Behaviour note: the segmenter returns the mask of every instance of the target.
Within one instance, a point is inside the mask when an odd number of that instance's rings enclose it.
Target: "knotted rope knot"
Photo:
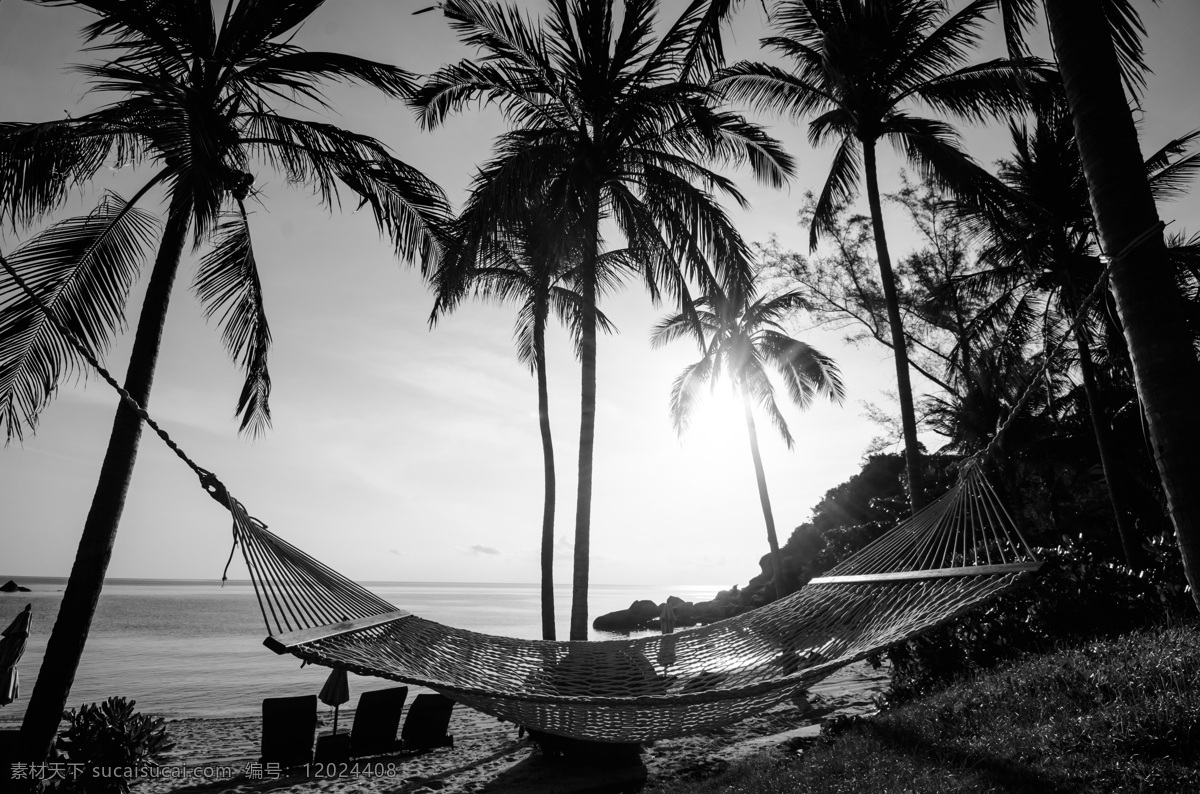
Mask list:
[[[197,472],[202,486],[207,493],[216,501],[228,510],[233,511],[232,498],[224,485],[213,473],[201,469]]]
[[[961,482],[978,472],[982,472],[983,462],[977,454],[961,461],[959,465],[958,477],[958,481]]]

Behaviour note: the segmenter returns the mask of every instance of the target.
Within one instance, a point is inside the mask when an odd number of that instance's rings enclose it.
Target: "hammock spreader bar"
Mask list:
[[[1035,572],[1042,567],[1043,562],[1027,562],[992,565],[971,566],[872,574],[814,577],[808,584],[858,583],[914,580],[1018,572]]]

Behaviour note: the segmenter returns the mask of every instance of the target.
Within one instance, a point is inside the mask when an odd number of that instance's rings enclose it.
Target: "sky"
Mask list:
[[[274,344],[271,354],[273,428],[260,438],[239,437],[234,412],[242,378],[188,288],[196,258],[185,254],[168,319],[149,411],[199,464],[217,473],[233,494],[278,534],[351,578],[366,581],[537,582],[543,485],[535,380],[516,359],[511,336],[513,309],[470,303],[430,331],[426,321],[432,302],[415,268],[397,261],[366,213],[328,210],[263,166],[255,174],[262,201],[249,209]],[[590,579],[596,583],[730,587],[753,576],[767,546],[744,425],[735,402],[719,391],[682,437],[676,436],[667,409],[672,381],[698,352],[684,341],[652,351],[649,330],[673,306],[657,306],[633,283],[601,305],[621,333],[600,339]],[[0,450],[0,576],[67,576],[94,488],[118,398],[98,377],[66,380],[33,434]],[[764,463],[781,540],[807,518],[824,493],[856,473],[878,428],[864,417],[863,401],[893,410],[894,368],[886,348],[854,346],[798,317],[794,334],[837,360],[847,386],[846,404],[784,409],[796,444],[792,451],[760,421]],[[230,549],[229,518],[158,438],[145,433],[108,575],[112,577],[219,579]],[[66,66],[89,61],[77,34],[90,15],[68,7],[41,8],[10,0],[0,3],[0,121],[44,121],[93,109],[84,79]],[[485,159],[504,122],[495,109],[469,110],[433,133],[421,131],[407,108],[363,88],[333,85],[329,121],[379,138],[442,185],[457,207],[476,165]],[[429,0],[330,0],[309,19],[294,41],[308,49],[345,51],[424,74],[469,54],[438,14],[410,15]],[[1139,5],[1149,30],[1150,82],[1141,121],[1145,152],[1200,126],[1193,76],[1200,73],[1200,7],[1190,2]],[[784,192],[757,186],[747,171],[734,174],[753,208],[729,211],[750,243],[777,236],[785,249],[806,250],[807,232],[796,221],[805,190],[820,190],[832,151],[809,147],[803,126],[789,120],[757,115],[799,160],[798,176]],[[551,415],[557,461],[556,581],[570,582],[578,431],[579,372],[562,329],[551,329],[549,359]],[[765,20],[758,3],[741,8],[727,42],[731,58],[771,59],[757,48]],[[87,187],[62,215],[88,207],[108,188],[129,197],[148,175],[117,168]],[[969,148],[986,165],[1007,153],[1004,124],[964,130]],[[894,209],[886,215],[894,260],[918,244]],[[1199,230],[1197,200],[1187,199],[1162,209],[1177,229]],[[117,340],[104,361],[123,380],[132,333]],[[901,162],[885,147],[880,162],[883,191],[896,189]],[[33,232],[0,231],[0,249],[7,253]],[[148,264],[126,312],[132,323],[149,273]],[[978,59],[1000,55],[994,35]],[[236,560],[229,575],[244,578],[244,564]],[[680,2],[668,2],[663,17],[678,13]]]

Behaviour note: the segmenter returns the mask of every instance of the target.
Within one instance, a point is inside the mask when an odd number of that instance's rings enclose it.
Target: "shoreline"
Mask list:
[[[365,760],[357,773],[323,777],[284,776],[279,779],[252,779],[245,770],[258,759],[261,717],[174,720],[165,723],[175,745],[163,764],[174,775],[199,768],[231,767],[237,774],[220,778],[164,777],[137,780],[131,789],[138,794],[198,794],[212,792],[295,794],[318,792],[422,794],[435,791],[450,793],[509,792],[516,794],[565,794],[595,791],[634,791],[673,778],[706,776],[759,751],[795,752],[797,746],[819,735],[824,720],[835,715],[867,715],[876,712],[878,699],[889,686],[889,672],[858,661],[810,688],[807,703],[786,701],[755,717],[700,734],[647,743],[638,763],[622,769],[590,768],[585,764],[558,762],[543,758],[528,737],[519,738],[516,726],[462,706],[456,706],[449,730],[455,741],[454,747],[408,756],[383,756]],[[350,726],[353,712],[346,709],[339,718],[340,726]],[[330,716],[322,709],[320,730],[330,729]]]

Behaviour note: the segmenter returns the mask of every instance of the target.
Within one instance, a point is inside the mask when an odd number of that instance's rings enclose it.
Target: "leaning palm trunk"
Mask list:
[[[545,354],[545,317],[535,318],[534,336],[534,352],[538,394],[539,423],[543,449],[545,486],[541,549],[541,593],[542,635],[545,640],[556,640],[553,573],[554,547],[554,522],[556,495],[556,485],[553,447],[549,417],[547,377]]]
[[[101,592],[136,459],[142,426],[141,418],[122,400],[117,410],[100,476],[57,618],[49,639],[37,680],[22,725],[23,759],[39,763],[48,758],[66,705]],[[187,233],[191,210],[190,199],[182,194],[173,201],[142,308],[124,386],[134,400],[145,407],[148,403],[170,296]]]
[[[1076,339],[1087,402],[1096,440],[1097,448],[1108,491],[1118,533],[1127,565],[1136,570],[1142,570],[1142,557],[1134,528],[1131,524],[1123,478],[1117,469],[1116,452],[1096,381],[1086,329],[1081,326],[1076,333]]]
[[[1200,367],[1184,319],[1183,303],[1169,266],[1156,208],[1149,188],[1135,128],[1121,82],[1118,62],[1100,5],[1073,0],[1046,0],[1047,21],[1063,78],[1097,226],[1109,256],[1122,255],[1112,267],[1110,283],[1130,353],[1136,383],[1162,484],[1182,555],[1184,569],[1198,609],[1200,605],[1200,487],[1200,415],[1195,406],[1195,395],[1200,392]]]
[[[884,230],[880,194],[877,179],[875,141],[862,141],[865,176],[875,244],[892,340],[904,440],[910,507],[914,515],[923,505],[923,485],[914,406],[909,370],[906,342],[900,313],[898,297]]]
[[[771,505],[765,477],[750,400],[744,385],[741,392],[750,446],[761,505],[765,521],[770,552],[773,582],[776,600],[780,599],[789,592],[783,580],[783,568]]]

